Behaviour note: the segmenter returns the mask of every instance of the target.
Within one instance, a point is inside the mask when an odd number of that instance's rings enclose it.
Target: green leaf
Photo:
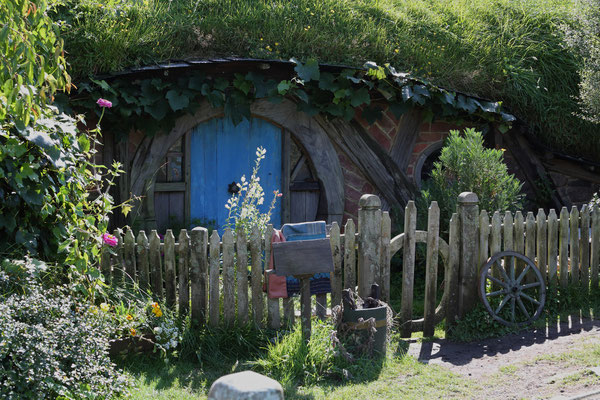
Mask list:
[[[221,91],[225,91],[229,85],[229,81],[223,78],[218,77],[220,78],[215,79],[214,88]]]
[[[80,147],[83,152],[88,152],[90,149],[90,141],[87,136],[88,135],[81,135],[77,138]]]
[[[516,120],[515,116],[512,115],[507,113],[501,112],[500,114],[502,118],[502,120],[508,122],[512,122]]]
[[[277,84],[275,80],[271,79],[265,81],[265,77],[252,71],[246,75],[246,79],[252,82],[255,88],[255,98],[263,98],[268,96],[270,92],[276,90]]]
[[[307,93],[304,90],[300,89],[299,89],[294,92],[294,93],[299,99],[306,103],[310,102],[309,101],[309,98]]]
[[[413,93],[412,89],[410,85],[406,85],[402,87],[401,91],[402,97],[405,102],[409,100],[413,95]]]
[[[370,98],[369,91],[367,88],[363,87],[353,92],[351,96],[351,104],[353,107],[357,107],[363,104],[369,105],[371,100]]]
[[[394,94],[390,92],[387,88],[378,87],[377,90],[383,95],[386,100],[389,100],[394,97]]]
[[[167,113],[168,109],[168,103],[162,99],[161,99],[151,105],[145,106],[144,109],[147,113],[151,115],[155,120],[159,121],[163,119]]]
[[[291,82],[287,80],[283,80],[277,85],[277,89],[279,94],[284,95],[288,92],[291,86]]]
[[[500,105],[496,102],[481,101],[480,104],[483,111],[487,112],[492,113],[496,112],[499,106]]]
[[[329,72],[325,72],[321,74],[318,84],[318,87],[323,90],[327,90],[333,92],[335,92],[338,88],[339,90],[339,86],[340,85],[335,82],[335,76]]]
[[[334,98],[337,99],[342,99],[346,97],[350,94],[350,90],[346,89],[340,89],[335,92],[334,93]]]
[[[205,78],[202,74],[202,76],[194,76],[190,78],[188,84],[188,88],[194,90],[198,91],[202,90],[202,87],[205,82]]]
[[[421,96],[427,97],[431,97],[431,95],[429,91],[425,85],[414,85],[413,88],[413,92]]]
[[[510,125],[508,124],[499,124],[497,127],[499,131],[503,134],[504,134],[510,129]]]
[[[235,75],[235,79],[232,85],[246,95],[248,95],[249,92],[252,86],[252,83],[248,80],[242,74],[236,73]]]
[[[347,121],[351,121],[354,117],[356,113],[356,112],[355,108],[351,106],[346,106],[348,107],[345,107],[343,118]]]
[[[189,97],[183,93],[175,90],[169,90],[165,96],[168,101],[170,106],[173,111],[177,111],[186,108],[189,104]]]
[[[341,104],[331,104],[326,107],[325,111],[332,115],[333,116],[340,117],[344,116],[345,111],[345,107]]]
[[[103,90],[111,92],[111,91],[114,92],[115,95],[116,93],[105,80],[96,80],[92,78],[89,79]]]
[[[369,124],[372,124],[382,117],[382,111],[383,111],[380,107],[376,106],[374,107],[367,107],[363,110],[362,114],[362,118],[366,120]]]
[[[408,102],[395,102],[389,104],[389,107],[392,112],[397,119],[398,119],[406,112],[412,108],[412,104],[411,106]]]
[[[444,90],[442,93],[444,95],[441,97],[442,101],[453,106],[455,105],[455,96],[454,94]]]
[[[296,63],[296,67],[294,69],[298,75],[300,79],[306,82],[313,80],[320,80],[320,74],[318,62],[314,59],[309,59],[304,65],[299,61],[293,58],[289,61]]]
[[[44,149],[48,149],[52,147],[56,146],[60,143],[58,141],[53,139],[48,132],[37,130],[31,127],[27,127],[22,134],[25,139],[31,142]]]
[[[456,107],[468,111],[469,113],[473,113],[477,110],[477,106],[473,99],[465,97],[464,95],[459,94],[457,97]]]

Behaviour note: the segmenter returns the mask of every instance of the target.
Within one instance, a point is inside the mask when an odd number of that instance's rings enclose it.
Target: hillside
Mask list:
[[[510,111],[527,122],[532,131],[546,144],[562,151],[592,159],[600,159],[600,135],[597,128],[575,117],[579,61],[564,45],[561,26],[571,23],[570,10],[574,5],[572,0],[371,0],[298,0],[294,1],[228,0],[56,0],[61,4],[54,18],[64,20],[63,36],[75,81],[94,74],[115,72],[131,66],[151,64],[164,60],[232,56],[274,59],[314,58],[323,63],[336,63],[358,66],[369,60],[382,64],[389,62],[397,68],[428,79],[437,84],[481,97],[503,101]]]

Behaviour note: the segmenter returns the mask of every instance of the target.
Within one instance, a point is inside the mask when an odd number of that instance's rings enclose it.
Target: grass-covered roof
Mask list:
[[[399,69],[430,80],[435,84],[465,92],[480,97],[503,101],[508,110],[527,122],[544,143],[560,150],[595,159],[600,158],[600,135],[597,128],[576,118],[579,60],[564,44],[561,26],[570,23],[574,0],[299,0],[292,1],[282,0],[57,0],[63,4],[55,18],[65,21],[63,32],[68,59],[75,82],[89,75],[114,72],[133,66],[152,64],[168,60],[230,56],[273,59],[313,58],[321,62],[361,66],[368,60],[381,64],[390,63]]]

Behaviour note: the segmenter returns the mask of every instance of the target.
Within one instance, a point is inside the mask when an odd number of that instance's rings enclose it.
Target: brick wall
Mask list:
[[[423,123],[420,127],[420,131],[418,136],[406,171],[407,175],[415,181],[415,170],[417,162],[420,157],[426,150],[432,146],[439,146],[448,135],[450,130],[461,129],[459,126],[443,122],[435,122],[433,123]]]
[[[369,193],[377,194],[374,187],[349,158],[336,149],[343,170],[346,196],[345,202],[343,224],[349,218],[357,219],[358,207],[358,202],[362,194]],[[419,158],[430,146],[440,144],[448,135],[450,130],[462,128],[455,125],[443,122],[436,122],[432,123],[424,123],[420,126],[420,130],[406,172],[409,177],[414,179],[415,167]],[[385,150],[389,153],[399,128],[399,121],[388,108],[383,106],[383,117],[370,126],[361,116],[361,110],[357,110],[355,119],[381,146]]]

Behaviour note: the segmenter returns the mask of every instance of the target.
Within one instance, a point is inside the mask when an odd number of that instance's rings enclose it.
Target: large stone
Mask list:
[[[213,383],[209,392],[208,400],[283,400],[284,396],[282,387],[277,381],[257,373],[250,371],[245,371],[228,375],[222,376]]]

